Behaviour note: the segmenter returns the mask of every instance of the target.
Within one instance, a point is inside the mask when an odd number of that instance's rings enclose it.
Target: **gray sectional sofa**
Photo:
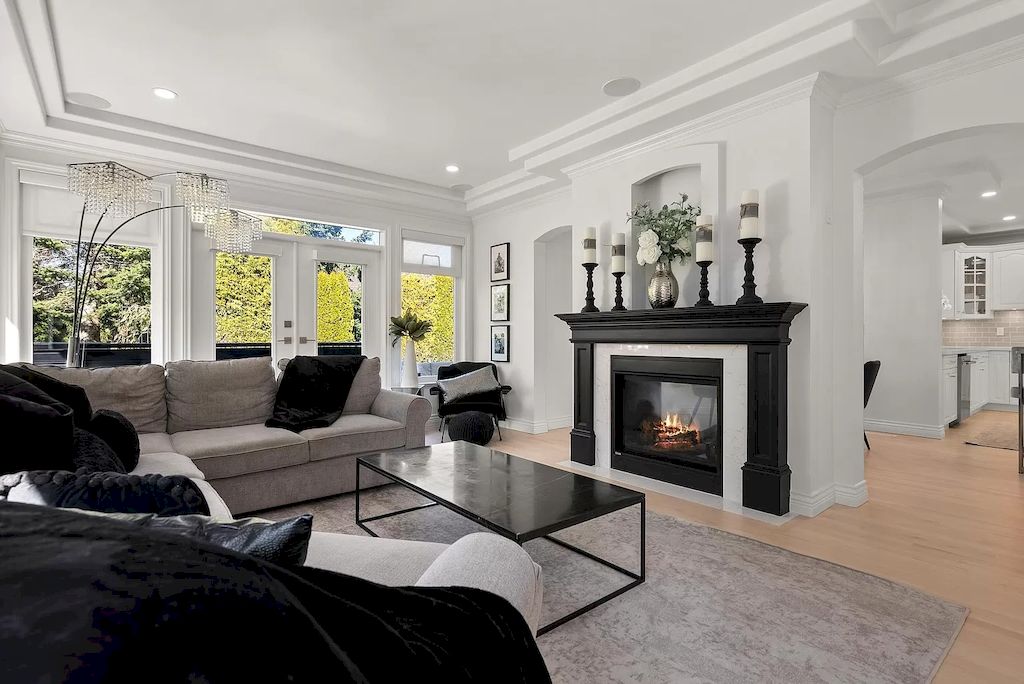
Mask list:
[[[343,416],[330,427],[295,433],[262,426],[273,405],[277,382],[266,358],[210,362],[182,361],[159,365],[93,369],[36,368],[62,380],[85,388],[94,409],[107,408],[124,413],[139,431],[142,453],[133,474],[185,475],[194,481],[207,499],[212,517],[226,521],[245,512],[351,491],[355,484],[355,455],[364,452],[423,445],[430,404],[423,398],[380,389],[379,358],[364,361],[356,377]],[[450,545],[313,531],[305,565],[343,573],[392,586],[467,586],[501,595],[517,608],[535,632],[540,620],[543,588],[541,569],[519,545],[490,533],[469,534]]]
[[[178,361],[165,364],[93,369],[37,368],[41,371],[86,389],[94,408],[114,409],[129,418],[139,432],[143,455],[180,454],[189,457],[235,515],[351,491],[355,489],[355,457],[360,454],[398,448],[422,446],[431,409],[427,399],[381,389],[379,358],[366,359],[360,366],[341,417],[331,426],[296,433],[263,425],[272,412],[277,386],[274,369],[266,358],[217,361]]]

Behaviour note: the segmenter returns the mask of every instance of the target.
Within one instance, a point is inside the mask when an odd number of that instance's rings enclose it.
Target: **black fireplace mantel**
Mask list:
[[[600,343],[628,344],[744,344],[748,349],[747,415],[747,459],[743,467],[743,506],[779,515],[788,514],[791,470],[787,462],[788,400],[788,375],[787,352],[791,322],[807,305],[802,303],[783,302],[754,305],[732,305],[631,311],[557,314],[571,328],[571,341],[574,347],[574,424],[571,434],[571,459],[586,465],[595,465],[594,405],[594,345]]]

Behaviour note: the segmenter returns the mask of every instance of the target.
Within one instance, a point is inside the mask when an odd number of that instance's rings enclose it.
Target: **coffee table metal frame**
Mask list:
[[[380,537],[366,523],[440,505],[522,546],[525,542],[539,538],[543,538],[629,577],[633,581],[539,628],[536,636],[542,635],[584,614],[643,583],[646,577],[646,496],[638,491],[639,501],[626,501],[612,508],[603,508],[592,515],[576,516],[569,520],[520,534],[509,531],[455,504],[414,485],[387,471],[364,461],[361,457],[357,459],[355,499],[356,524],[371,536]],[[576,525],[636,505],[640,505],[640,569],[637,573],[552,536],[553,533]],[[364,467],[430,500],[428,503],[364,518],[360,516],[360,470]]]

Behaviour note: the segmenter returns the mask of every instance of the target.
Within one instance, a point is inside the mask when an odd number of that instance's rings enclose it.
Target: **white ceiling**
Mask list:
[[[943,238],[947,242],[1011,230],[1019,230],[1024,224],[1024,125],[1003,127],[963,138],[942,142],[908,154],[875,171],[865,179],[865,192],[881,192],[931,186],[943,196]],[[983,199],[980,193],[996,189],[998,196]],[[1019,220],[1004,223],[1002,217],[1015,214]]]
[[[820,4],[819,0],[717,0],[634,0],[597,3],[593,0],[216,0],[108,0],[104,2],[50,0],[50,15],[64,92],[88,93],[112,102],[111,109],[99,116],[122,115],[125,127],[155,123],[441,186],[482,183],[512,171],[508,150],[611,101],[600,89],[607,79],[632,75],[647,85]],[[157,85],[180,93],[176,101],[158,100],[150,91]],[[443,171],[448,162],[462,166],[461,174]]]

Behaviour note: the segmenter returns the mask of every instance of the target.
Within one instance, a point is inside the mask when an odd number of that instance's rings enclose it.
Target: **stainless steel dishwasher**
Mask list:
[[[969,354],[963,353],[957,355],[957,419],[949,425],[953,426],[957,425],[971,416],[971,367],[974,363]]]

